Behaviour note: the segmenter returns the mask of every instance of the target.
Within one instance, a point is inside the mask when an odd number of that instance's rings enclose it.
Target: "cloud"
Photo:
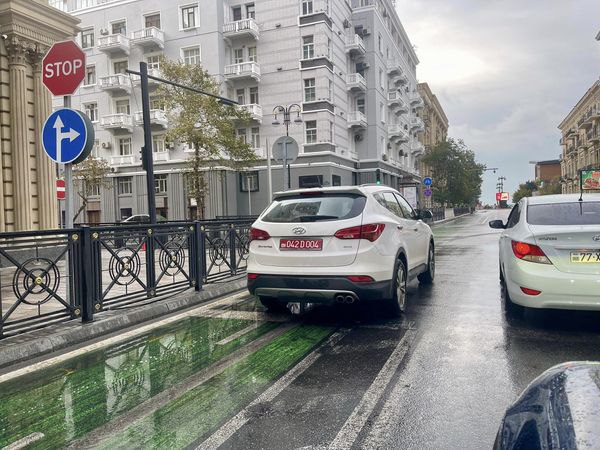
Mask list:
[[[440,100],[450,120],[450,135],[464,139],[467,145],[475,150],[479,160],[491,167],[499,167],[498,174],[486,174],[482,198],[483,202],[493,202],[497,176],[501,174],[507,177],[507,190],[514,192],[520,183],[535,176],[529,161],[557,158],[560,153],[558,124],[600,75],[600,45],[594,38],[600,28],[600,5],[597,0],[505,0],[487,1],[465,0],[398,0],[397,5],[398,13],[421,61],[416,72],[420,81],[427,81]]]

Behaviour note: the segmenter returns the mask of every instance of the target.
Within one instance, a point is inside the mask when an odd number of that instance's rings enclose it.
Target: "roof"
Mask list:
[[[388,186],[372,184],[367,185],[353,186],[320,187],[299,189],[277,192],[273,194],[274,198],[292,196],[308,192],[340,193],[347,193],[364,194],[393,189]]]
[[[552,160],[538,161],[537,160],[536,165],[553,165],[560,164],[560,160],[559,159],[556,159]]]
[[[580,197],[579,193],[575,194],[565,194],[547,195],[541,196],[527,197],[527,203],[531,205],[540,204],[554,204],[563,203],[578,202]],[[583,193],[583,201],[600,201],[600,193]]]

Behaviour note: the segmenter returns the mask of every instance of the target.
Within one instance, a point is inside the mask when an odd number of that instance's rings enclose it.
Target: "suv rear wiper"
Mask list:
[[[306,216],[301,216],[297,218],[300,222],[314,222],[322,220],[329,220],[338,219],[338,217],[337,216],[325,215],[304,215]]]

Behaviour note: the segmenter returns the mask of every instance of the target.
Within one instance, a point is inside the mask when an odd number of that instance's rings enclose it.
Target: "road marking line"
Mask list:
[[[44,360],[34,364],[0,375],[0,383],[2,383],[26,374],[37,371],[66,360],[97,350],[105,348],[109,346],[141,335],[160,327],[194,315],[199,315],[199,311],[209,310],[213,308],[230,302],[234,302],[240,298],[250,296],[246,293],[242,292],[237,294],[231,295],[198,307],[150,324],[145,325],[125,333],[122,333],[112,337],[57,356]]]
[[[353,445],[362,429],[378,403],[396,371],[406,355],[416,335],[416,331],[412,329],[408,329],[405,333],[369,388],[363,396],[360,402],[349,417],[338,433],[336,437],[329,446],[329,449],[350,449]]]
[[[258,397],[235,416],[223,425],[200,445],[196,448],[201,450],[217,449],[229,439],[243,426],[248,422],[250,416],[249,411],[259,404],[273,401],[279,394],[312,365],[322,354],[322,350],[326,347],[335,345],[337,343],[351,331],[348,329],[344,329],[336,332],[326,341],[313,351],[271,386]]]
[[[35,432],[18,440],[2,448],[2,450],[18,450],[23,449],[36,442],[41,440],[46,436],[40,432]]]

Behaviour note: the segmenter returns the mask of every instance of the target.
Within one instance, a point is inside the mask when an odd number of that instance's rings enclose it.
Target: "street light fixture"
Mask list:
[[[279,120],[279,114],[282,113],[283,115],[283,123],[286,129],[286,136],[289,137],[289,127],[291,123],[291,114],[296,113],[296,116],[293,123],[300,124],[303,122],[301,115],[302,111],[302,107],[298,104],[294,103],[286,107],[280,105],[276,106],[273,110],[273,119],[272,126],[278,126],[282,124]],[[291,187],[291,175],[290,166],[286,160],[284,163],[287,167],[287,188],[290,189]],[[285,179],[285,171],[284,173],[284,181]],[[286,169],[284,166],[284,172]]]

